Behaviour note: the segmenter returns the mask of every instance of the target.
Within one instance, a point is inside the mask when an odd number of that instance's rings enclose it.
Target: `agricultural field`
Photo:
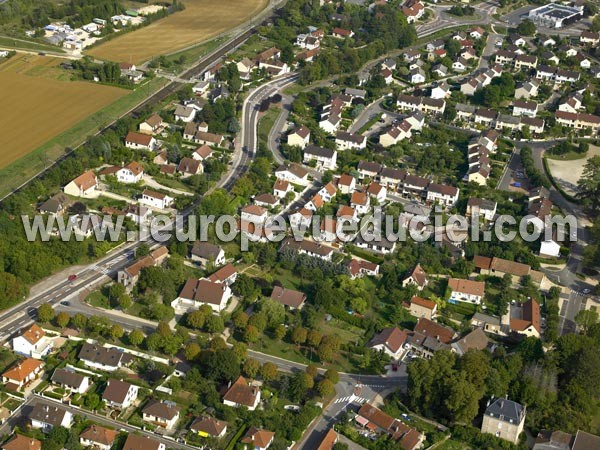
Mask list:
[[[235,27],[255,16],[267,6],[269,0],[229,0],[225,2],[221,0],[185,0],[186,9],[160,20],[138,30],[122,35],[90,49],[88,54],[100,59],[118,62],[127,61],[139,64],[161,55],[173,53],[207,40]]]
[[[70,74],[58,67],[62,59],[29,55],[18,55],[0,64],[0,95],[5,111],[2,127],[3,131],[0,135],[0,168],[5,167],[21,157],[29,153],[57,135],[70,128],[78,122],[130,92],[124,89],[93,84],[88,82],[70,81]]]

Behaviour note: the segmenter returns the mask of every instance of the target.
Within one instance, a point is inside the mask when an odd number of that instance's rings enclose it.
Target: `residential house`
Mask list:
[[[502,329],[501,322],[499,317],[489,315],[477,312],[471,317],[471,325],[475,327],[481,328],[483,331],[496,334],[503,334]]]
[[[47,339],[44,330],[34,323],[19,335],[12,339],[12,348],[16,353],[30,357],[40,359],[49,354],[53,348],[51,340]]]
[[[2,380],[8,391],[16,391],[23,388],[36,379],[43,370],[44,364],[42,361],[30,358],[26,358],[10,368],[2,374]]]
[[[283,252],[288,250],[314,258],[318,258],[327,261],[331,261],[334,250],[330,247],[313,241],[305,240],[298,242],[293,239],[288,238],[281,244],[279,251]]]
[[[168,195],[151,190],[145,189],[142,193],[142,198],[138,201],[141,203],[149,206],[155,208],[164,210],[169,208],[173,203],[174,199]]]
[[[439,78],[444,78],[448,76],[448,74],[449,68],[444,65],[440,63],[432,67],[431,72],[432,74],[437,76]],[[439,57],[443,57],[445,56],[445,50],[436,50],[434,54]],[[441,53],[438,52],[443,52],[443,56]]]
[[[423,297],[413,296],[410,301],[410,312],[412,316],[419,318],[425,318],[429,320],[433,320],[437,313],[437,305],[434,301],[422,298]]]
[[[138,435],[133,433],[129,433],[126,440],[122,450],[165,450],[166,448],[165,444],[161,442],[146,436]]]
[[[203,173],[204,168],[200,160],[189,157],[183,157],[180,161],[177,167],[177,172],[181,173],[181,178],[186,178],[195,175]]]
[[[251,79],[252,70],[256,69],[256,64],[252,61],[246,57],[240,61],[236,63],[237,68],[241,79],[246,81]]]
[[[119,380],[110,378],[107,382],[102,398],[108,407],[120,409],[122,410],[130,407],[137,398],[138,394],[138,386]]]
[[[475,329],[462,338],[455,342],[451,344],[452,350],[459,355],[462,356],[470,350],[474,350],[481,351],[485,349],[490,345],[490,341],[481,328],[475,328]]]
[[[337,184],[337,188],[339,189],[342,194],[350,194],[354,192],[356,188],[356,179],[348,174],[342,174],[338,180]]]
[[[405,352],[404,344],[406,343],[407,337],[407,332],[396,327],[384,328],[379,334],[378,334],[368,343],[368,347],[377,351],[381,351],[396,360],[401,358]]]
[[[71,203],[70,199],[66,195],[62,193],[58,193],[51,197],[40,205],[38,208],[38,211],[43,214],[47,214],[55,216],[62,216],[67,210]]]
[[[209,281],[216,283],[226,284],[226,285],[230,286],[234,283],[237,278],[237,271],[232,264],[226,264],[208,277]]]
[[[158,133],[162,130],[163,126],[163,121],[161,116],[155,113],[145,120],[146,121],[141,122],[138,128],[140,133],[147,134],[154,134]]]
[[[226,435],[227,431],[227,423],[207,416],[203,416],[194,420],[190,427],[191,432],[198,434],[201,437],[208,437],[213,438],[220,439]]]
[[[361,160],[358,164],[357,169],[359,176],[361,180],[366,177],[371,179],[375,179],[383,167],[379,164],[374,162]]]
[[[71,392],[83,394],[89,389],[89,377],[68,369],[60,368],[56,368],[51,378],[52,382],[62,387]]]
[[[534,300],[533,299],[521,304],[510,304],[510,331],[519,335],[529,337],[533,336],[539,338],[542,332],[540,321],[540,305]]]
[[[251,411],[254,411],[260,402],[261,396],[261,392],[259,388],[254,386],[250,386],[244,377],[240,376],[235,382],[228,387],[223,397],[223,404],[233,407],[245,407]]]
[[[176,121],[180,121],[186,123],[194,122],[193,121],[196,115],[197,111],[196,109],[189,106],[177,105],[174,112],[174,117]]]
[[[84,363],[85,365],[94,369],[110,372],[113,372],[119,369],[127,367],[132,362],[132,358],[129,354],[112,347],[110,348],[101,346],[97,344],[90,344],[85,341],[78,355],[78,359]]]
[[[426,80],[426,76],[424,70],[420,68],[416,68],[410,71],[410,82],[413,84],[420,84],[425,82]]]
[[[538,107],[537,103],[533,101],[515,100],[513,103],[513,116],[524,116],[535,117],[537,114]]]
[[[220,146],[223,142],[224,138],[222,135],[198,130],[194,135],[192,141],[197,144],[203,145]]]
[[[267,220],[268,214],[268,210],[262,206],[256,205],[247,205],[241,209],[241,220],[261,224]]]
[[[557,123],[570,128],[581,129],[589,129],[595,133],[600,129],[600,116],[584,113],[572,113],[561,111],[556,111],[555,116]]]
[[[180,417],[180,408],[170,402],[165,402],[154,400],[150,400],[142,410],[142,420],[163,428],[167,430],[173,429]]]
[[[380,204],[386,200],[387,196],[387,189],[378,183],[373,181],[368,185],[366,192],[369,196],[374,197]]]
[[[589,45],[593,47],[597,46],[600,42],[600,33],[598,32],[591,31],[587,30],[585,30],[581,32],[580,39],[580,43],[585,45]]]
[[[76,178],[66,185],[63,189],[65,194],[77,197],[88,197],[92,196],[95,192],[98,186],[98,180],[96,176],[93,171],[90,170],[85,172]]]
[[[176,299],[172,301],[171,306],[179,310],[191,311],[198,308],[204,304],[208,305],[216,312],[221,312],[226,306],[232,296],[232,292],[228,284],[211,281],[207,279],[188,279],[181,291]]]
[[[351,38],[354,36],[354,32],[352,30],[344,29],[339,27],[335,27],[332,31],[331,35],[333,36],[331,37],[342,39],[347,38]]]
[[[366,148],[366,137],[357,133],[350,133],[343,131],[338,131],[336,134],[336,145],[339,150],[358,150]]]
[[[202,241],[196,241],[193,246],[191,252],[191,257],[192,261],[198,262],[206,267],[210,264],[217,266],[225,265],[226,259],[224,250],[220,246]]]
[[[473,304],[480,305],[485,294],[485,282],[453,278],[448,279],[448,289],[450,292],[449,302],[452,303],[464,302]]]
[[[415,429],[408,426],[399,420],[392,417],[368,403],[364,403],[359,410],[355,420],[358,425],[365,427],[370,430],[388,434],[392,440],[396,441],[402,450],[415,450],[421,448],[425,440],[425,435],[419,432]]]
[[[281,179],[277,179],[274,184],[273,191],[273,195],[281,199],[281,198],[285,198],[288,192],[292,192],[293,188],[291,184],[287,181]]]
[[[245,445],[245,449],[260,450],[267,450],[273,442],[275,436],[274,432],[269,431],[251,426],[242,438],[240,442]]]
[[[458,200],[460,190],[458,188],[451,186],[435,183],[430,183],[427,188],[427,192],[426,201],[434,203],[438,203],[446,207],[451,207],[455,205]]]
[[[259,194],[255,196],[253,200],[255,204],[261,207],[270,208],[274,208],[280,204],[280,198],[272,194],[268,193],[262,193],[264,194]]]
[[[444,99],[450,95],[450,88],[447,82],[443,81],[444,82],[438,83],[432,88],[431,93],[431,98],[438,99]]]
[[[79,436],[80,445],[86,448],[91,447],[96,448],[99,450],[110,450],[114,443],[119,433],[117,430],[106,428],[99,425],[93,424],[83,431]]]
[[[409,273],[407,277],[403,279],[402,286],[405,288],[410,285],[415,285],[419,291],[423,290],[429,283],[428,278],[426,273],[420,265],[421,264],[417,264]]]
[[[408,23],[413,23],[419,20],[423,15],[425,11],[425,5],[419,0],[407,0],[402,6],[402,12],[405,16]]]
[[[126,290],[129,291],[137,284],[141,271],[145,268],[156,266],[160,266],[168,256],[168,249],[164,246],[160,246],[149,254],[136,260],[135,262],[117,272],[117,282],[125,286]]]
[[[480,217],[489,222],[493,221],[495,217],[497,208],[497,203],[494,201],[486,199],[472,197],[468,200],[467,204],[466,217]]]
[[[291,146],[297,146],[303,149],[309,144],[310,140],[310,131],[306,126],[302,126],[297,128],[287,135],[287,144]]]
[[[481,429],[481,433],[488,433],[500,438],[516,444],[519,442],[519,435],[523,432],[526,414],[526,408],[520,404],[506,398],[499,398],[489,403],[484,413]]]
[[[452,69],[458,72],[462,72],[466,71],[469,65],[468,61],[466,59],[462,57],[457,57],[459,58],[455,61],[454,61],[452,65]]]
[[[537,97],[538,93],[539,84],[534,78],[523,83],[518,84],[515,90],[515,96],[514,94],[515,99],[529,99],[533,97]]]
[[[127,135],[125,139],[125,147],[136,150],[154,150],[157,145],[155,138],[151,135],[131,131]]]
[[[364,260],[351,259],[347,266],[349,275],[351,279],[356,279],[361,277],[365,275],[370,276],[375,276],[379,275],[379,265],[368,261]]]
[[[304,305],[305,300],[306,302],[306,295],[302,292],[291,289],[284,288],[280,286],[274,286],[273,290],[270,297],[274,301],[280,303],[286,307],[293,310],[301,309]]]
[[[282,180],[296,185],[305,186],[308,184],[308,171],[298,164],[294,163],[289,163],[281,166],[275,171],[275,175],[278,180]]]
[[[357,214],[362,215],[366,214],[370,208],[370,196],[365,192],[355,191],[352,193],[350,206],[356,210]]]
[[[12,438],[2,445],[2,450],[41,450],[42,443],[40,440],[19,434],[15,433]]]
[[[192,153],[192,158],[201,162],[205,161],[212,156],[213,152],[213,150],[207,145],[203,145],[199,147]]]
[[[537,68],[538,61],[537,57],[533,55],[527,55],[517,54],[514,59],[514,68],[518,70],[526,69],[529,70]]]
[[[28,416],[31,423],[32,428],[39,429],[46,433],[50,432],[55,427],[59,427],[70,428],[73,420],[73,416],[70,412],[63,408],[58,406],[49,405],[45,403],[36,403]]]
[[[310,145],[304,149],[304,157],[303,161],[307,163],[311,161],[316,161],[318,170],[335,170],[337,163],[337,151],[312,145]]]

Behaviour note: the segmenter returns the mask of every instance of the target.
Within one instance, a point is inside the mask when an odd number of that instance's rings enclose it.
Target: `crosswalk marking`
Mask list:
[[[334,403],[338,404],[341,403],[357,403],[361,404],[367,402],[367,399],[363,398],[352,395],[350,396],[343,397],[335,400]]]
[[[106,275],[107,274],[110,272],[107,269],[99,267],[100,266],[95,265],[93,267],[92,265],[92,270],[93,270]]]

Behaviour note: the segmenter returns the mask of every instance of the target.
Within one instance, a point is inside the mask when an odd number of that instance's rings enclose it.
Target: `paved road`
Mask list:
[[[10,417],[0,428],[0,434],[7,436],[16,425],[23,424],[29,414],[37,404],[47,405],[52,407],[57,406],[70,412],[74,415],[81,416],[99,424],[132,433],[140,434],[158,441],[164,443],[167,448],[173,448],[179,450],[198,450],[196,447],[177,442],[174,440],[166,438],[154,433],[140,430],[125,423],[115,421],[98,414],[92,413],[82,409],[64,404],[60,401],[44,397],[33,395],[25,402],[17,414]]]

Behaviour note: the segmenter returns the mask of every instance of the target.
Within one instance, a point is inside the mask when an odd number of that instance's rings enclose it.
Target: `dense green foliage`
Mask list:
[[[461,358],[449,352],[443,351],[437,352],[431,360],[419,360],[410,364],[408,370],[409,379],[407,400],[411,408],[425,415],[449,423],[471,424],[482,412],[489,397],[506,397],[527,406],[527,425],[534,433],[541,429],[559,429],[570,432],[580,429],[592,429],[594,416],[599,412],[600,388],[594,381],[600,373],[600,327],[595,324],[588,327],[586,335],[568,334],[557,339],[554,349],[544,353],[540,341],[534,338],[527,338],[519,346],[516,353],[506,354],[503,350],[493,353],[471,351]]]

